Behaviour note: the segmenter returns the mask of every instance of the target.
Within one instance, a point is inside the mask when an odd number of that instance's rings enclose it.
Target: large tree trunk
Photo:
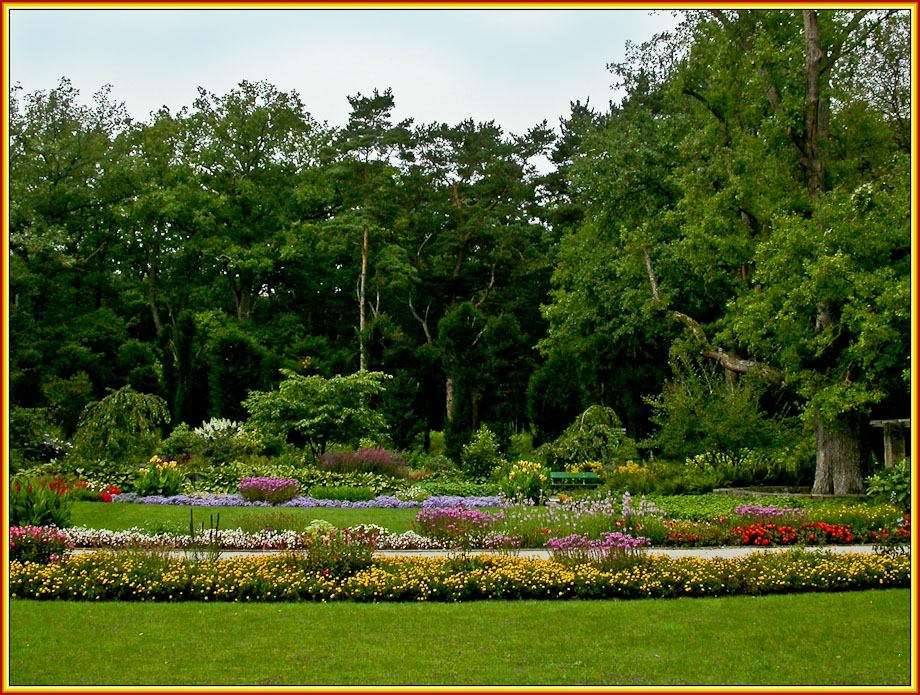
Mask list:
[[[453,376],[447,375],[445,384],[446,396],[446,417],[448,422],[452,422],[454,415],[455,387],[455,382]]]
[[[366,314],[366,280],[368,257],[368,249],[369,231],[366,226],[363,232],[361,250],[361,268],[358,285],[359,321],[359,371],[366,371],[366,355],[365,336]]]
[[[863,417],[857,413],[850,412],[829,422],[818,416],[815,422],[815,431],[817,450],[816,472],[812,494],[859,494],[864,492],[863,478],[867,467],[869,452],[864,445],[863,431],[864,427]]]

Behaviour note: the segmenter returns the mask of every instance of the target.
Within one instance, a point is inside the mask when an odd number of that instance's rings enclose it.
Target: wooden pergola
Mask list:
[[[910,417],[901,419],[871,420],[870,425],[883,428],[884,448],[884,467],[889,468],[907,456],[906,443],[906,431],[910,429]]]

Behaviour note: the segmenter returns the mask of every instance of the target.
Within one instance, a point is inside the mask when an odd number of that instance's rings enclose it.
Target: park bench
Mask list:
[[[551,488],[564,489],[580,487],[595,487],[601,485],[601,479],[597,474],[588,472],[581,473],[551,472],[550,477]]]

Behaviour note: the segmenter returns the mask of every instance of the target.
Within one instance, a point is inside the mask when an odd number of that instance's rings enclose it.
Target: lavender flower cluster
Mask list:
[[[383,495],[367,501],[355,501],[318,499],[307,496],[299,496],[275,506],[282,507],[313,508],[350,508],[354,509],[377,508],[423,508],[480,507],[499,507],[503,505],[503,499],[497,496],[474,496],[470,497],[448,496],[432,496],[421,502],[409,500],[402,500],[390,495]],[[259,500],[248,501],[236,493],[227,494],[209,493],[205,494],[165,496],[157,495],[139,497],[136,493],[124,493],[112,496],[112,502],[147,504],[197,506],[204,507],[273,507],[269,502]]]
[[[245,477],[240,480],[238,489],[239,493],[248,502],[264,501],[275,505],[289,501],[295,497],[300,486],[300,482],[292,478],[260,477]]]
[[[758,504],[740,504],[734,510],[735,514],[743,516],[750,516],[762,518],[780,518],[805,515],[807,511],[799,508],[781,507],[773,505],[766,506]]]
[[[558,561],[591,562],[603,563],[603,562],[637,554],[639,548],[651,545],[650,540],[643,536],[635,537],[618,532],[608,532],[601,534],[601,538],[594,540],[590,539],[587,534],[574,534],[566,537],[549,539],[544,545],[552,551],[554,559]]]

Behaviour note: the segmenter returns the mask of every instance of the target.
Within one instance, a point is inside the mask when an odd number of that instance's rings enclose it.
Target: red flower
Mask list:
[[[108,491],[111,495],[115,495],[120,494],[120,490],[116,487],[112,485],[108,485]]]
[[[102,492],[101,495],[101,501],[106,502],[111,502],[112,500],[112,495],[107,492]]]

